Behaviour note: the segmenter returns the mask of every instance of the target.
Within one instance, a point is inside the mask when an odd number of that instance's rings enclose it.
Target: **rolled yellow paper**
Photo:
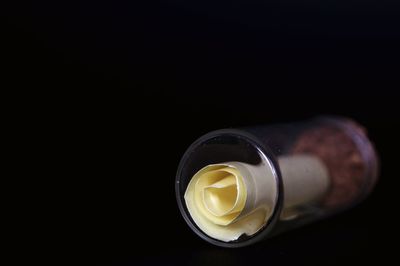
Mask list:
[[[265,204],[258,204],[260,201],[265,203],[265,198],[256,199],[254,195],[265,195],[255,191],[253,174],[258,171],[249,165],[237,162],[228,162],[225,163],[209,165],[203,168],[194,175],[189,183],[184,196],[187,208],[192,218],[198,227],[208,235],[216,239],[227,242],[238,239],[242,234],[252,235],[258,231],[265,223],[269,213],[268,208]],[[258,182],[261,188],[265,191],[265,183]],[[256,175],[262,177],[265,179],[265,175]],[[255,205],[263,205],[256,208]],[[273,185],[268,187],[273,189]]]
[[[187,208],[192,218],[198,227],[209,236],[226,242],[235,240],[244,234],[250,236],[255,234],[266,224],[272,213],[278,193],[275,175],[272,166],[268,163],[262,163],[258,165],[252,165],[241,162],[228,162],[224,163],[208,165],[196,173],[189,183],[184,196]],[[318,200],[329,187],[329,178],[327,170],[321,161],[311,156],[305,155],[297,155],[288,157],[279,157],[278,161],[282,174],[283,183],[285,187],[284,194],[284,208],[281,214],[281,219],[288,220],[298,217],[303,209],[296,207]]]
[[[194,175],[188,187],[186,195],[190,192],[193,192],[194,196],[194,203],[199,212],[210,221],[218,225],[228,225],[235,220],[243,209],[246,201],[246,190],[241,173],[236,169],[231,166],[221,165],[213,165],[204,168]]]

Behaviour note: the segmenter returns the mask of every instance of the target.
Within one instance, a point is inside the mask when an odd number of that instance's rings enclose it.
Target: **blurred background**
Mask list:
[[[46,242],[52,245],[58,261],[84,262],[90,265],[221,265],[240,265],[260,263],[335,265],[345,263],[388,263],[396,257],[386,239],[396,239],[397,231],[394,215],[397,205],[398,148],[400,64],[400,2],[384,0],[279,0],[183,1],[179,0],[147,1],[86,1],[5,3],[0,11],[2,19],[1,88],[14,94],[15,106],[6,112],[19,115],[17,123],[25,129],[18,133],[34,157],[37,150],[46,154],[33,173],[44,177],[35,181],[47,194],[36,193],[40,203],[24,225],[27,233],[36,234],[29,241],[44,240],[40,228],[51,233]],[[302,120],[321,114],[331,114],[351,117],[365,126],[381,157],[381,179],[371,197],[356,208],[332,219],[308,226],[247,248],[231,250],[214,247],[198,238],[186,225],[177,208],[174,191],[175,172],[183,152],[199,136],[215,129]],[[44,248],[40,255],[49,256]]]

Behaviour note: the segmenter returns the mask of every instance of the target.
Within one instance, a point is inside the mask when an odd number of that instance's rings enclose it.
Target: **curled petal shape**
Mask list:
[[[195,206],[202,215],[210,221],[218,225],[229,225],[239,216],[245,205],[246,201],[246,188],[241,173],[235,168],[225,165],[215,165],[212,167],[206,167],[199,171],[192,179],[187,189],[194,191],[194,198]]]

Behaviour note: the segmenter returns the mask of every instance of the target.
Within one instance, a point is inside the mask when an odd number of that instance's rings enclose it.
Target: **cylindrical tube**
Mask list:
[[[350,119],[333,117],[319,117],[310,120],[294,123],[251,127],[239,129],[227,129],[211,132],[201,137],[188,148],[179,165],[176,180],[176,194],[179,208],[188,225],[203,239],[218,246],[229,247],[239,247],[249,245],[281,232],[321,219],[353,206],[366,197],[375,185],[378,174],[378,159],[374,148],[362,127]]]

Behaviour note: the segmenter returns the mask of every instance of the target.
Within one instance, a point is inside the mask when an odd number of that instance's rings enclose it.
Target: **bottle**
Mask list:
[[[378,178],[378,158],[373,145],[360,125],[348,118],[334,117],[318,117],[303,122],[249,127],[240,129],[224,129],[211,132],[201,137],[190,146],[183,156],[178,168],[175,185],[178,206],[186,222],[195,233],[203,239],[215,245],[225,247],[240,247],[250,245],[274,235],[330,216],[352,207],[364,199],[372,190]]]

